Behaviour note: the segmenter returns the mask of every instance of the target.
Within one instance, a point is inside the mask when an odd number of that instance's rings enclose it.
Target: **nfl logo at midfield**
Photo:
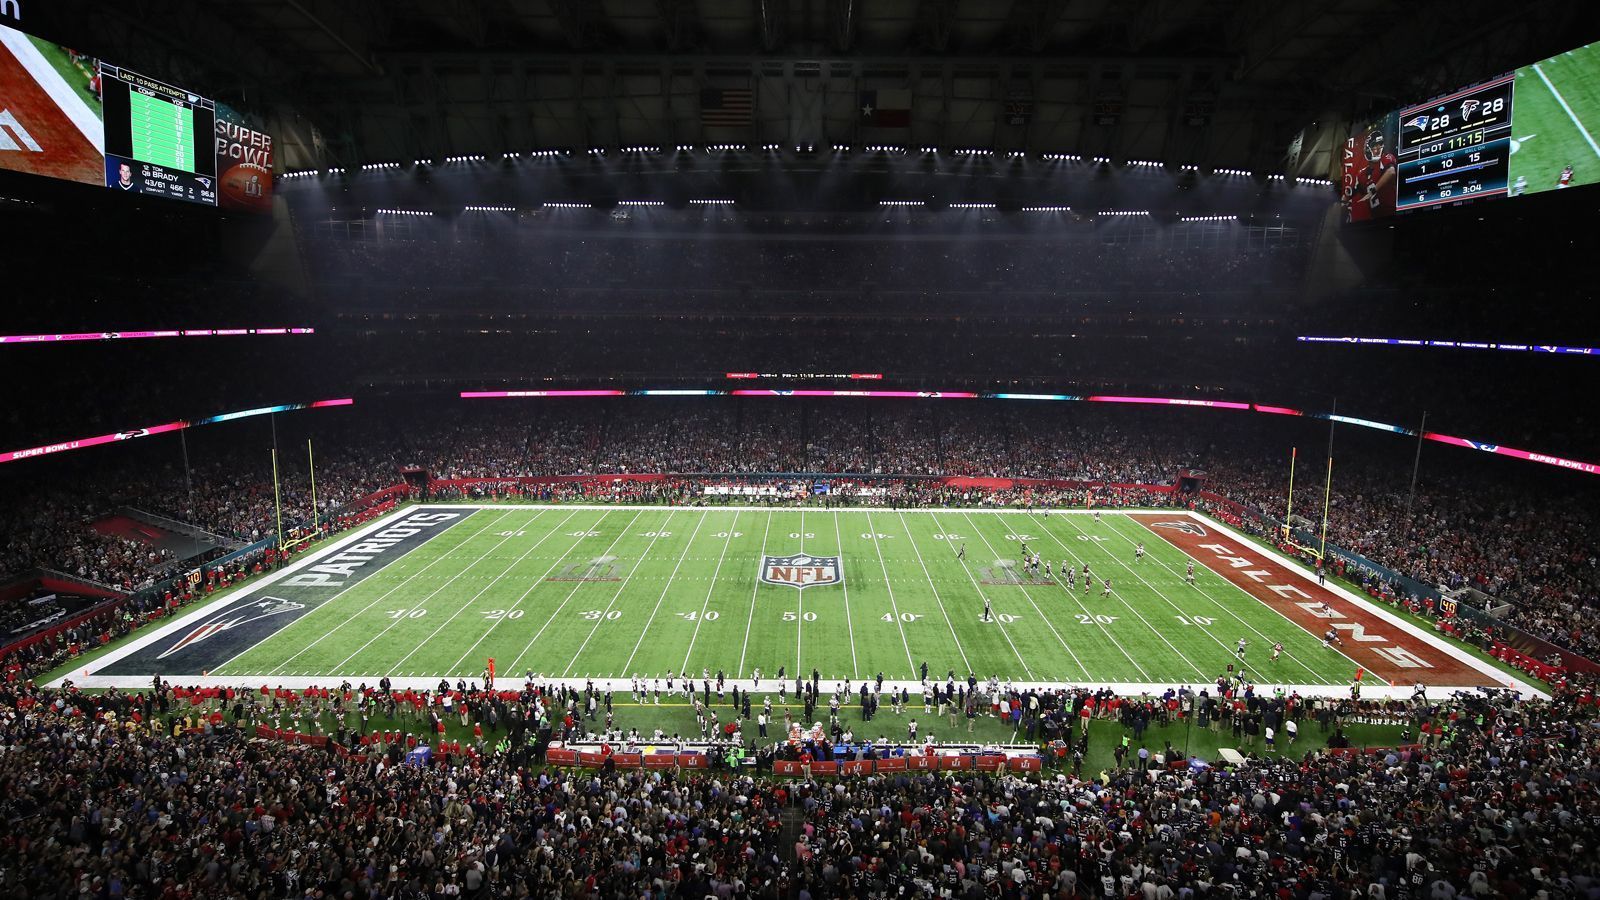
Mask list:
[[[786,556],[764,556],[760,573],[760,580],[768,584],[788,586],[803,589],[807,587],[836,584],[842,582],[842,569],[839,556],[813,556],[806,553]]]

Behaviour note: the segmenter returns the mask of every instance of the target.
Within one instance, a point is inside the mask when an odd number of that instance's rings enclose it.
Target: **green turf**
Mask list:
[[[1513,137],[1518,143],[1510,159],[1509,178],[1513,184],[1518,177],[1526,177],[1528,194],[1554,189],[1565,165],[1574,165],[1573,186],[1600,182],[1600,101],[1600,44],[1591,44],[1517,70],[1513,114]]]
[[[1345,684],[1354,664],[1202,566],[1195,587],[1182,583],[1186,557],[1132,520],[1110,513],[1097,523],[1087,516],[860,510],[517,507],[483,509],[216,670],[213,674],[371,679],[382,675],[475,678],[492,656],[501,674],[609,678],[721,669],[731,677],[819,671],[826,677],[914,679],[923,661],[937,678],[949,670],[1025,680],[1204,684],[1227,670],[1237,638],[1249,639],[1252,675],[1262,683]],[[1113,578],[1112,597],[1053,586],[985,585],[995,560],[1017,558],[1019,535],[1056,567],[1063,560]],[[799,589],[757,582],[760,556],[801,553],[842,556],[843,583]],[[559,581],[550,578],[604,556],[611,580]],[[1272,641],[1284,642],[1284,659],[1267,662]],[[1138,540],[1150,551],[1142,564],[1132,563]],[[995,621],[979,621],[985,597],[991,602]]]
[[[857,739],[906,741],[908,722],[917,720],[919,740],[932,736],[943,744],[980,743],[1028,743],[1025,733],[998,718],[984,715],[969,721],[960,715],[953,726],[948,718],[924,712],[921,703],[915,699],[901,715],[892,714],[887,705],[869,722],[863,722],[853,705],[841,713],[841,720]],[[693,709],[677,697],[658,705],[633,703],[625,691],[614,698],[614,726],[622,731],[637,729],[646,739],[658,729],[668,735],[678,734],[691,741],[700,739]],[[1130,759],[1141,745],[1157,753],[1170,741],[1177,752],[1217,760],[1219,747],[1265,752],[1260,738],[1251,746],[1234,737],[1229,729],[1210,730],[1192,727],[1190,722],[1176,720],[1167,726],[1152,724],[1142,739],[1130,743]],[[1098,719],[1090,723],[1090,745],[1083,770],[1087,775],[1115,766],[1114,750],[1126,730],[1116,720]],[[1386,747],[1401,744],[1401,725],[1348,721],[1341,727],[1353,747]],[[1292,746],[1282,736],[1276,754],[1295,757],[1325,748],[1330,735],[1312,717],[1299,718],[1300,736]],[[785,706],[772,694],[774,721],[766,740],[759,738],[754,720],[740,720],[743,738],[764,745],[780,740],[785,711],[799,720],[804,706],[792,701]],[[316,716],[269,717],[265,724],[309,733],[334,734],[339,724],[330,712]],[[417,719],[376,713],[365,725],[366,731],[385,730],[420,733],[425,725]],[[447,738],[470,746],[474,739],[471,726],[461,726],[454,716],[445,718]],[[736,720],[730,705],[716,701],[713,695],[712,709],[724,724]],[[585,728],[599,732],[605,723],[603,706],[594,719],[584,719]],[[354,732],[363,729],[358,713],[348,712],[344,724]],[[485,746],[492,746],[505,732],[490,732],[485,725]],[[758,713],[767,694],[753,697],[753,711]],[[185,709],[174,716],[192,718],[193,712]]]
[[[34,44],[44,57],[59,73],[76,94],[81,97],[97,117],[103,117],[102,102],[99,96],[90,90],[90,80],[93,74],[93,60],[85,60],[81,66],[74,64],[64,49],[53,43],[36,38],[31,38]]]

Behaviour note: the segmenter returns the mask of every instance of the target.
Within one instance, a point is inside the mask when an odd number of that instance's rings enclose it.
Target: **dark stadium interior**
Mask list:
[[[1348,222],[1339,181],[1345,138],[1375,116],[1600,39],[1600,5],[1573,2],[991,0],[186,0],[146,5],[0,0],[0,23],[226,101],[276,140],[271,202],[260,213],[178,203],[8,171],[0,120],[0,336],[106,333],[109,339],[0,343],[2,452],[0,517],[0,894],[60,898],[349,897],[1138,897],[1142,900],[1453,900],[1454,896],[1598,900],[1600,821],[1600,354],[1305,342],[1301,336],[1354,336],[1600,348],[1600,185]],[[1125,760],[1096,719],[1101,765],[1045,755],[1044,773],[812,777],[810,742],[750,743],[756,767],[728,769],[728,740],[709,741],[713,772],[586,771],[547,763],[549,744],[596,738],[578,711],[592,694],[561,684],[458,691],[462,724],[497,722],[489,741],[409,767],[404,740],[356,729],[313,747],[253,738],[276,689],[48,686],[81,656],[189,603],[189,586],[233,583],[390,509],[371,498],[574,501],[618,499],[580,478],[532,487],[533,477],[665,474],[620,500],[712,504],[707,487],[826,477],[884,488],[843,502],[957,507],[960,478],[1005,480],[986,503],[1190,507],[1278,542],[1291,451],[1301,454],[1295,525],[1379,566],[1349,583],[1488,654],[1512,645],[1549,699],[1491,691],[1415,700],[1259,699],[1268,721],[1405,727],[1378,753],[1249,754],[1243,763]],[[1112,691],[1068,685],[1010,692],[1044,736],[1112,703]],[[1175,690],[1115,702],[1123,729],[1198,715],[1203,701]],[[1495,617],[1452,623],[1413,587],[1488,596]],[[291,328],[316,333],[113,339],[126,330]],[[908,125],[857,108],[912,84]],[[754,85],[755,114],[709,107],[706,92]],[[1121,402],[1131,397],[1255,404],[1309,415]],[[470,392],[619,391],[620,396],[461,398]],[[832,391],[972,392],[973,398],[821,396]],[[208,417],[338,398],[354,403],[203,422]],[[1478,449],[1418,438],[1418,431],[1468,438]],[[314,506],[303,447],[316,445]]]

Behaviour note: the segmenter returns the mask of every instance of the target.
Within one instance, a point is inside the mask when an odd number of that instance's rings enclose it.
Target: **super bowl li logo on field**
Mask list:
[[[760,580],[765,583],[803,589],[809,587],[836,584],[842,582],[842,569],[839,556],[812,556],[805,553],[786,556],[764,556],[760,572]]]

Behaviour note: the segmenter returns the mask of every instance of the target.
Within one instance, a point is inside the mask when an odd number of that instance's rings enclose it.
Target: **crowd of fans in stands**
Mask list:
[[[1205,487],[1241,504],[1279,515],[1283,505],[1283,462],[1263,457],[1244,437],[1236,441],[1170,424],[1120,425],[990,408],[955,411],[928,403],[805,408],[778,403],[682,404],[615,402],[539,413],[503,408],[411,421],[401,433],[371,439],[342,435],[318,456],[317,501],[321,514],[400,479],[401,467],[418,466],[436,479],[669,472],[714,473],[826,472],[859,475],[1022,477],[1165,485],[1187,467],[1205,471]],[[1591,512],[1576,496],[1530,499],[1520,486],[1463,480],[1430,471],[1419,488],[1406,522],[1407,492],[1398,467],[1343,467],[1334,483],[1328,541],[1442,590],[1472,587],[1513,606],[1506,621],[1561,646],[1600,657],[1600,607],[1594,602],[1600,582],[1600,537]],[[14,499],[0,525],[0,567],[10,573],[41,565],[124,588],[142,587],[174,564],[156,548],[96,533],[90,523],[119,503],[141,507],[246,543],[273,533],[277,523],[270,470],[257,455],[228,454],[194,467],[187,490],[180,471],[170,466],[103,485],[86,478]],[[1165,499],[1158,493],[1105,487],[1052,493],[953,489],[904,477],[844,496],[851,503],[1134,503]],[[701,501],[698,483],[682,478],[662,483],[629,482],[541,489],[535,493],[550,500],[569,495],[639,500]],[[280,486],[286,523],[310,519],[310,485],[303,468],[286,461]],[[442,488],[439,496],[505,494],[508,488]],[[1310,484],[1299,509],[1320,509],[1320,485]]]
[[[377,685],[306,691],[160,688],[89,694],[11,679],[0,685],[0,891],[41,898],[236,897],[358,898],[699,897],[1313,898],[1596,897],[1600,739],[1591,687],[1568,684],[1549,703],[1490,694],[1391,702],[1375,709],[1275,700],[1237,703],[1244,763],[1214,768],[1170,748],[1123,754],[1101,772],[1082,770],[1089,718],[1111,718],[1131,737],[1158,718],[1196,717],[1192,727],[1212,727],[1219,706],[1198,694],[1127,698],[1081,692],[1038,695],[980,688],[986,705],[1023,711],[1052,765],[1039,776],[937,773],[773,780],[761,773],[772,758],[801,752],[784,737],[752,744],[754,771],[716,753],[707,772],[566,770],[539,766],[552,743],[591,731],[592,692],[529,683],[487,692],[464,684],[414,696]],[[1370,753],[1296,750],[1289,722],[1328,730],[1352,713],[1389,716],[1420,737],[1415,744]],[[445,742],[421,765],[405,760],[414,743],[381,731],[368,717],[417,700],[417,727],[458,716],[486,732],[483,740]],[[255,723],[279,723],[330,711],[338,724],[325,746],[256,739]],[[1280,725],[1277,747],[1250,736]],[[1073,748],[1071,756],[1050,753],[1057,740]]]

